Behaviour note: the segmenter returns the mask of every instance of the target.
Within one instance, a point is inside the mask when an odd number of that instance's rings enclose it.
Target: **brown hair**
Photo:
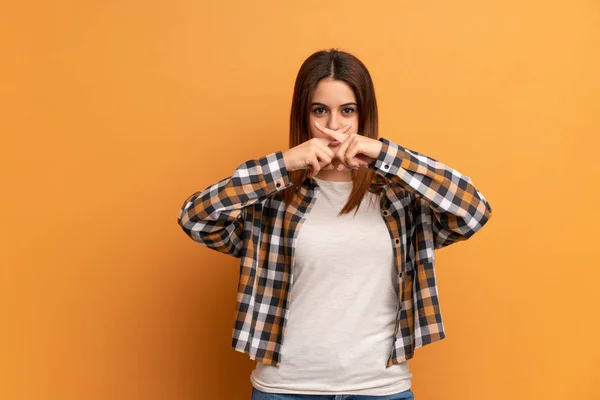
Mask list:
[[[310,100],[320,80],[328,77],[345,82],[353,89],[357,100],[358,115],[359,121],[358,134],[378,140],[378,117],[377,106],[373,83],[366,66],[356,57],[346,52],[335,49],[317,51],[309,56],[300,67],[296,78],[291,107],[289,144],[290,148],[294,147],[310,139],[309,128],[309,118]],[[346,214],[356,207],[356,213],[366,192],[379,193],[381,188],[371,184],[385,184],[386,179],[378,175],[373,171],[364,167],[351,170],[353,186],[347,202],[338,215]],[[290,204],[298,188],[304,180],[308,170],[302,169],[288,172],[293,185],[283,191],[283,196],[286,206]]]

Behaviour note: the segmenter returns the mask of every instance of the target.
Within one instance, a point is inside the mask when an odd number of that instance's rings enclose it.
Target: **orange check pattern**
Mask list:
[[[290,205],[286,208],[280,192],[292,185],[284,163],[282,150],[251,160],[239,165],[232,175],[190,195],[184,202],[178,216],[178,224],[191,239],[211,249],[240,259],[240,271],[232,341],[233,349],[247,354],[250,358],[267,364],[278,365],[281,361],[281,347],[284,339],[293,282],[294,252],[296,237],[315,200],[318,184],[305,173],[305,178]],[[438,297],[435,269],[434,250],[470,238],[490,219],[492,210],[484,196],[474,187],[470,178],[434,159],[381,137],[382,146],[379,157],[367,167],[386,178],[380,201],[383,218],[388,228],[393,249],[399,288],[398,309],[392,345],[385,367],[413,358],[415,349],[445,338],[445,333]]]

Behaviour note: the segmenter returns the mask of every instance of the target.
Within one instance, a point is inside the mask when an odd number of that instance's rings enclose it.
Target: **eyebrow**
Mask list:
[[[329,108],[328,106],[322,103],[318,102],[314,102],[310,105],[312,106],[319,105],[317,106],[322,106],[328,108]],[[338,107],[343,107],[351,105],[353,105],[357,106],[357,103],[353,102],[349,102],[341,105]]]

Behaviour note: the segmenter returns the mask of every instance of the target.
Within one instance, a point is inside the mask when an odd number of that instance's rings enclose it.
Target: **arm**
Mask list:
[[[393,182],[401,185],[414,194],[421,207],[428,206],[433,210],[433,228],[435,248],[438,249],[459,241],[468,239],[479,230],[491,217],[492,209],[486,199],[474,186],[470,178],[436,160],[418,152],[408,149],[380,136],[378,140],[383,143],[381,150],[376,161],[370,164],[369,168],[382,175]]]
[[[292,185],[284,161],[282,152],[278,151],[262,157],[246,161],[238,166],[232,175],[190,195],[184,202],[178,216],[178,224],[191,239],[207,247],[223,253],[231,255],[237,258],[241,257],[245,217],[245,208],[267,197]]]

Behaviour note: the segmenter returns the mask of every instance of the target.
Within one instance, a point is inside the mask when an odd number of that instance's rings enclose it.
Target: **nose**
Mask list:
[[[340,117],[338,116],[336,112],[332,112],[329,119],[328,128],[332,130],[337,130],[341,128],[342,127],[341,122],[342,122]]]

